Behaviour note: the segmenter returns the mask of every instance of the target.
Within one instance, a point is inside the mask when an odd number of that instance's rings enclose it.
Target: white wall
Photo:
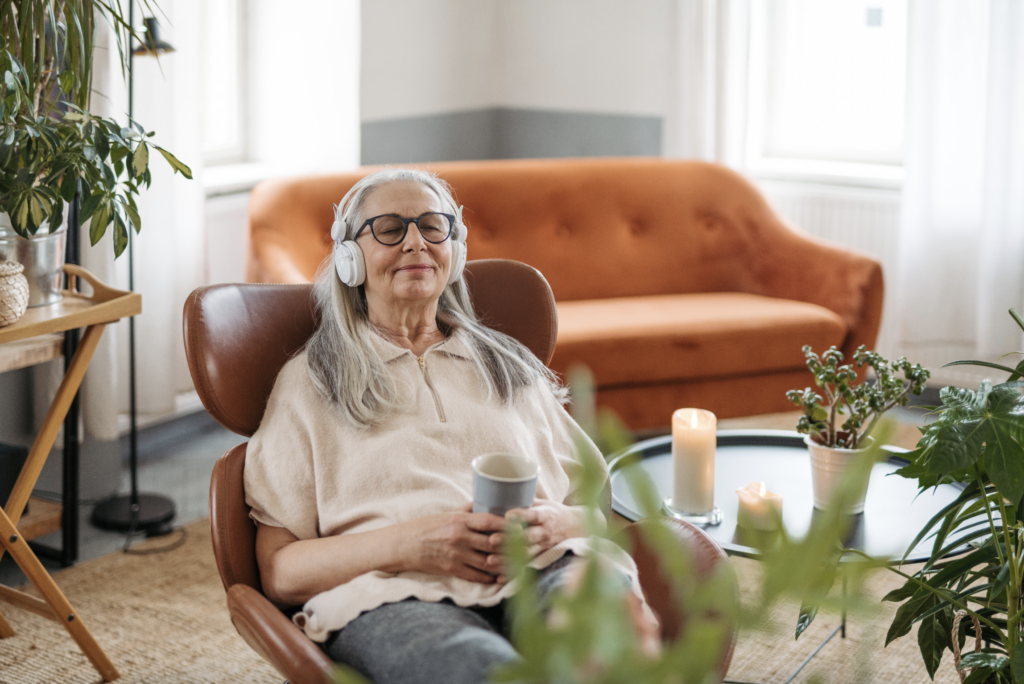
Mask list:
[[[498,99],[498,82],[496,78],[498,0],[371,0],[362,4],[362,64],[361,109],[363,120],[380,120],[493,107]]]
[[[663,115],[666,107],[671,63],[673,0],[504,0],[500,5],[499,32],[500,106],[599,113]]]
[[[673,53],[672,20],[676,0],[375,0],[363,3],[361,112],[364,122],[497,107],[507,107],[597,113],[663,115],[668,105]],[[424,47],[424,36],[430,36],[436,43]]]

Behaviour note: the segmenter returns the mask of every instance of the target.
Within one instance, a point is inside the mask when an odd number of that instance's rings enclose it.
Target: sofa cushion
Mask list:
[[[802,346],[809,343],[819,353],[832,345],[841,346],[847,331],[843,320],[836,313],[815,304],[742,293],[721,292],[694,294],[677,294],[558,302],[558,336],[551,368],[563,374],[572,363],[581,362],[592,370],[598,387],[731,376],[805,368]]]

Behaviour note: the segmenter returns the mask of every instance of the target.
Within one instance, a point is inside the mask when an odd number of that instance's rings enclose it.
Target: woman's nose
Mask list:
[[[426,249],[426,242],[423,238],[419,230],[418,225],[414,223],[410,223],[405,237],[402,243],[402,251],[418,251]]]

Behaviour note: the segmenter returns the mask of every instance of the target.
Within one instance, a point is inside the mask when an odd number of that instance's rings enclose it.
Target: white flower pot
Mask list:
[[[826,447],[816,443],[809,435],[804,438],[809,450],[812,473],[814,507],[821,510],[825,509],[848,466],[859,456],[873,447],[873,438],[868,437],[866,446],[856,449],[849,449]],[[866,479],[859,494],[844,512],[851,515],[863,513],[868,482]]]

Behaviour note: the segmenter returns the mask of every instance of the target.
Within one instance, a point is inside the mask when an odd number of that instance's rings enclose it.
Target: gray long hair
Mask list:
[[[400,403],[397,389],[371,342],[375,327],[369,320],[365,292],[362,286],[350,287],[340,281],[330,255],[320,266],[314,288],[319,325],[306,346],[308,371],[316,389],[327,400],[338,405],[354,426],[367,427],[379,425]],[[536,382],[543,383],[564,404],[569,396],[555,375],[534,355],[515,339],[482,325],[477,319],[464,278],[460,278],[442,291],[437,308],[437,326],[447,337],[457,330],[467,333],[473,364],[481,381],[486,385],[489,399],[495,392],[504,405],[509,405],[522,389]],[[366,198],[376,189],[386,184],[407,181],[419,183],[433,191],[451,214],[461,214],[448,185],[433,173],[410,169],[386,169],[364,177],[352,187],[339,204],[338,214],[345,224],[345,239],[350,239],[362,220],[361,209]],[[453,228],[451,239],[465,240],[467,227],[460,220]]]

